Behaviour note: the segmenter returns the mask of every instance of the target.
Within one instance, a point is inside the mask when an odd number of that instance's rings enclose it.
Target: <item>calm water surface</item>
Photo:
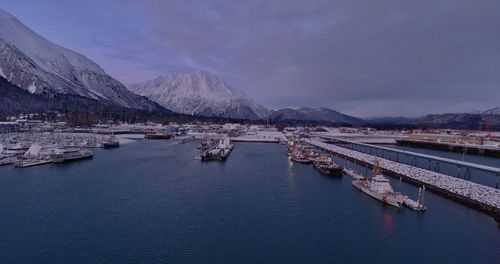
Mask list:
[[[405,208],[397,209],[388,207],[353,188],[349,177],[325,177],[309,165],[293,164],[287,159],[285,147],[273,144],[237,144],[228,161],[202,163],[195,159],[197,142],[178,145],[172,142],[139,140],[114,150],[95,150],[95,159],[67,164],[51,165],[22,169],[0,167],[0,263],[245,263],[499,263],[500,249],[500,231],[491,217],[428,192],[426,198],[429,208],[426,213],[416,213]],[[414,197],[417,192],[415,187],[391,179],[394,188]]]

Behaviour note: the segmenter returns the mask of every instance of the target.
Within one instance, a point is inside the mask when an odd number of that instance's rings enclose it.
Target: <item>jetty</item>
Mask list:
[[[401,138],[396,140],[397,145],[416,147],[425,148],[455,152],[478,155],[494,157],[500,158],[500,147],[493,145],[487,145],[471,144],[451,142],[442,142],[425,140],[421,140],[406,138]]]
[[[332,153],[338,156],[357,163],[370,167],[378,160],[381,168],[384,173],[390,176],[401,178],[406,181],[419,186],[425,185],[426,189],[444,196],[468,206],[475,208],[493,216],[496,220],[500,222],[500,190],[473,182],[439,173],[434,171],[424,169],[378,157],[352,150],[325,143],[317,139],[303,139],[304,142],[328,152]]]
[[[468,162],[420,153],[375,145],[362,143],[343,139],[321,136],[320,138],[330,142],[343,144],[342,147],[367,154],[380,157],[384,159],[389,159],[403,164],[406,157],[407,164],[415,167],[419,167],[423,169],[432,170],[436,172],[458,177],[470,181],[474,181],[477,179],[471,177],[474,170],[491,176],[491,185],[498,189],[500,186],[500,168],[494,167]],[[456,168],[454,170],[442,171],[440,169],[440,163]],[[483,182],[475,182],[481,184],[487,184]],[[455,170],[458,174],[453,174]],[[496,177],[496,181],[494,184],[493,182]],[[416,162],[420,160],[425,162]]]

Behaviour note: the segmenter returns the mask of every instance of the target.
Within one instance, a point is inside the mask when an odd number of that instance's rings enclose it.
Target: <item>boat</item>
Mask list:
[[[427,207],[424,202],[425,185],[421,187],[419,187],[418,192],[418,199],[415,201],[411,199],[407,196],[404,196],[403,203],[406,206],[411,209],[415,211],[424,211],[428,208]]]
[[[213,146],[209,149],[203,152],[200,156],[201,160],[204,161],[218,160],[221,161],[226,160],[229,155],[234,147],[234,146],[231,142],[231,140],[227,137],[223,137],[225,138],[220,139],[218,144]]]
[[[102,144],[103,148],[107,149],[114,148],[118,148],[120,145],[119,141],[117,140],[115,136],[111,136],[108,140],[103,142]]]
[[[327,156],[320,156],[315,159],[313,163],[315,167],[316,168],[322,173],[328,175],[341,175],[343,171],[343,167],[333,162],[332,158]]]
[[[17,143],[17,144],[5,146],[3,146],[3,150],[2,153],[9,156],[18,156],[22,155],[26,153],[30,147],[26,145],[23,145],[19,143]]]
[[[314,162],[319,155],[318,154],[316,151],[316,149],[310,146],[307,146],[302,148],[302,152],[306,159],[308,159],[312,162]]]
[[[103,148],[107,149],[114,148],[118,148],[120,146],[119,141],[115,140],[116,141],[109,141],[103,142]]]
[[[12,157],[4,157],[0,159],[0,166],[8,165],[16,163],[18,160],[18,158],[14,156],[10,156]]]
[[[148,139],[156,139],[154,140],[163,139],[170,139],[171,137],[172,136],[168,133],[156,132],[157,133],[153,133],[145,134],[145,138]]]
[[[294,150],[291,154],[290,156],[291,160],[299,163],[308,164],[312,163],[312,160],[305,156],[302,152],[298,150]]]
[[[54,163],[60,163],[64,162],[90,158],[94,157],[92,152],[88,150],[74,149],[56,149],[52,155],[52,159]]]
[[[369,178],[367,177],[363,177],[353,178],[352,185],[360,190],[366,194],[386,204],[399,208],[403,203],[404,196],[398,192],[394,192],[390,184],[388,179],[382,175],[379,164],[378,160],[376,160],[373,165],[372,172],[374,176]]]

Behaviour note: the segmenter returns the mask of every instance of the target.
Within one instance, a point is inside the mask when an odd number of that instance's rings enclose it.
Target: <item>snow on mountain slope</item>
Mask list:
[[[82,55],[53,43],[39,35],[24,25],[16,18],[0,8],[0,75],[13,84],[36,94],[45,93],[53,93],[72,94],[110,102],[116,105],[124,107],[150,110],[161,109],[158,105],[129,91],[119,82],[108,75],[94,62]]]
[[[247,119],[258,119],[267,115],[267,110],[255,102],[243,92],[232,87],[213,74],[203,71],[199,71],[194,73],[178,74],[170,74],[153,79],[140,84],[133,84],[128,87],[133,92],[146,97],[173,111],[185,114],[223,117]]]

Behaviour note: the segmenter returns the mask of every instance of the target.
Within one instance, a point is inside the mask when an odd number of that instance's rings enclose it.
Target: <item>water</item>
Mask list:
[[[51,165],[22,169],[7,167],[0,168],[0,263],[7,263],[280,263],[497,263],[500,250],[500,231],[492,218],[474,210],[427,192],[428,211],[422,214],[403,208],[386,207],[352,187],[348,175],[340,178],[323,176],[310,165],[293,164],[287,160],[285,147],[280,145],[247,143],[237,144],[228,161],[202,163],[195,159],[197,141],[179,145],[166,141],[151,141],[141,140],[114,150],[96,150],[94,159],[67,164]],[[392,179],[395,188],[415,197],[418,189]]]

